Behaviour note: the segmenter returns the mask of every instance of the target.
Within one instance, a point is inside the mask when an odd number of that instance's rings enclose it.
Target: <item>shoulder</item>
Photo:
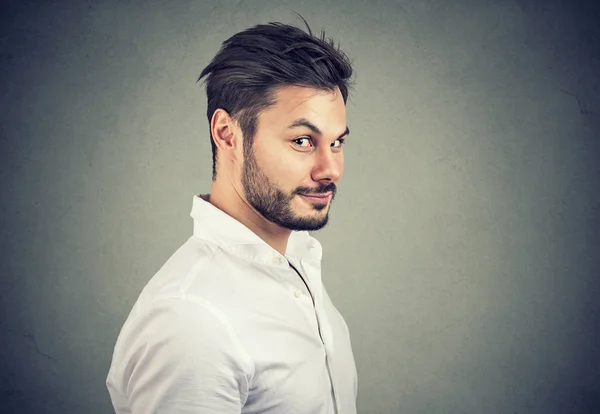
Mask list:
[[[188,299],[180,297],[158,299],[142,310],[124,325],[116,344],[107,383],[129,399],[129,403],[139,412],[155,412],[160,408],[179,409],[179,404],[186,402],[200,409],[220,407],[224,412],[230,412],[245,403],[254,374],[254,366],[248,355],[239,342],[226,317],[212,304],[199,298]]]

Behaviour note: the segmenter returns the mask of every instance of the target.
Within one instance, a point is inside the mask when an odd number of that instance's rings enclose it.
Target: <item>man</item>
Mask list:
[[[349,133],[346,123],[346,104],[352,69],[346,56],[332,42],[284,24],[274,23],[252,27],[227,39],[218,54],[199,76],[205,77],[213,158],[212,193],[194,196],[191,215],[194,220],[193,234],[145,286],[118,337],[106,383],[117,414],[184,413],[300,413],[305,414],[356,413],[357,375],[347,324],[332,303],[321,281],[322,245],[307,232],[324,228],[344,165],[343,142]]]

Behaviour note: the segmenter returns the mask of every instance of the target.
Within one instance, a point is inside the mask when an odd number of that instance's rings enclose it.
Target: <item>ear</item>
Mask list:
[[[228,112],[221,108],[218,108],[213,114],[211,121],[211,133],[213,141],[217,147],[220,155],[226,159],[232,160],[236,159],[239,147],[241,143],[239,139],[240,134],[239,134],[236,121],[230,116]]]

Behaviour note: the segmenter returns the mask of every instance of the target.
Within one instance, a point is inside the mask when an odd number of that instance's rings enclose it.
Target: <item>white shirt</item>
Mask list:
[[[143,289],[122,328],[115,345],[106,385],[117,414],[189,413],[356,414],[357,375],[348,328],[342,316],[334,306],[321,281],[322,245],[306,232],[291,232],[284,257],[244,225],[210,203],[208,195],[194,196],[191,215],[194,220],[193,234],[168,260]],[[289,266],[288,261],[299,273]]]

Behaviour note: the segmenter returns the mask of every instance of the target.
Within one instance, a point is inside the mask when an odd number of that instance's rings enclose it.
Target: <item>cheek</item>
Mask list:
[[[338,164],[338,169],[340,177],[340,179],[343,174],[344,170],[344,158],[343,153],[342,153],[339,159]]]
[[[308,167],[305,163],[300,162],[292,157],[287,157],[281,154],[273,154],[264,158],[265,162],[263,165],[262,170],[271,180],[283,187],[293,186],[295,181],[301,180]]]
[[[279,159],[278,162],[278,172],[276,175],[284,185],[289,186],[294,186],[294,184],[303,181],[308,174],[310,170],[308,166],[301,162],[291,160]]]

